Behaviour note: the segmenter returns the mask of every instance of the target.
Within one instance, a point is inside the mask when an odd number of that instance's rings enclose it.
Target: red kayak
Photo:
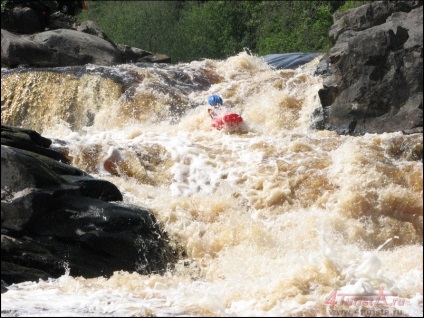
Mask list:
[[[214,127],[218,130],[224,129],[233,130],[237,129],[239,126],[243,121],[242,117],[239,115],[235,113],[232,113],[221,116],[219,116],[215,117],[212,127]]]

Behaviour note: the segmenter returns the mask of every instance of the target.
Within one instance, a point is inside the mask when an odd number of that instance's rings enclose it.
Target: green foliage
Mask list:
[[[219,1],[209,1],[202,4],[193,6],[185,12],[179,22],[181,35],[181,41],[182,45],[181,49],[182,53],[181,59],[191,60],[203,57],[213,58],[217,59],[237,54],[243,49],[243,47],[249,45],[245,22],[249,19],[250,15],[243,7],[243,2]]]
[[[332,15],[336,11],[358,6],[371,1],[206,1],[95,1],[87,1],[88,9],[83,11],[78,17],[79,22],[92,19],[115,43],[126,44],[156,53],[162,53],[171,56],[173,62],[185,62],[204,58],[221,59],[238,53],[247,47],[253,54],[264,55],[274,53],[301,52],[326,52],[330,47],[328,33],[333,21]]]
[[[344,4],[340,7],[338,11],[340,12],[344,12],[351,9],[356,8],[365,4],[367,4],[372,2],[374,1],[360,1],[354,0],[356,1],[344,1]]]
[[[5,13],[4,12],[12,7],[13,7],[13,5],[17,4],[17,1],[11,0],[1,0],[1,13]]]
[[[173,49],[174,42],[179,36],[177,23],[180,13],[188,5],[180,1],[87,1],[87,10],[84,10],[78,17],[78,21],[92,20],[116,43],[124,44],[157,53],[163,53],[172,56],[175,52]]]
[[[258,39],[257,48],[259,54],[263,55],[275,52],[283,53],[292,52],[318,52],[327,50],[330,44],[328,40],[328,32],[332,24],[332,16],[330,4],[327,1],[320,5],[313,6],[310,2],[302,1],[281,2],[279,1],[267,1],[263,3],[261,10],[262,17],[261,18],[262,23],[259,27],[260,31],[260,35]]]

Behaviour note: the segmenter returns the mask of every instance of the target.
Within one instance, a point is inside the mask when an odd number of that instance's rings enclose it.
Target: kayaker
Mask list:
[[[208,108],[208,112],[210,116],[213,120],[219,115],[223,115],[219,113],[221,113],[223,109],[222,104],[223,106],[223,101],[221,97],[217,95],[211,95],[208,99],[208,104],[213,107],[212,108]]]

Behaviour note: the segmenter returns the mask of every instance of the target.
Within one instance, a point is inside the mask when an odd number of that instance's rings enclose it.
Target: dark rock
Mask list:
[[[343,12],[336,12],[334,16],[334,23],[329,32],[329,37],[334,45],[338,41],[341,34],[345,35],[350,34],[349,31],[362,31],[385,23],[388,17],[397,12],[409,12],[413,9],[419,6],[422,6],[422,1],[376,1],[373,3],[368,4]]]
[[[127,62],[134,62],[138,61],[143,58],[153,56],[153,53],[125,45],[119,44],[117,46],[118,51],[120,52],[121,60]],[[144,61],[148,62],[147,60]]]
[[[30,34],[38,32],[41,32],[45,30],[45,21],[42,14],[41,14],[32,8],[28,7],[23,7],[19,6],[13,8],[10,10],[5,10],[2,14],[1,21],[2,19],[1,26],[2,29],[7,29],[13,32],[24,34]]]
[[[29,39],[30,40],[37,44],[43,45],[53,51],[55,61],[51,62],[50,66],[54,66],[63,65],[61,66],[83,65],[89,63],[104,65],[113,65],[119,62],[119,55],[116,49],[111,43],[100,38],[89,34],[72,30],[60,29],[40,33],[30,36]]]
[[[1,63],[10,67],[16,67],[20,65],[33,66],[50,66],[52,63],[54,52],[44,45],[33,42],[24,37],[18,36],[12,33],[2,29],[1,32]]]
[[[88,197],[95,198],[106,201],[122,201],[123,199],[121,192],[111,183],[89,177],[73,176],[69,175],[63,176],[70,184],[77,185],[81,194]]]
[[[65,264],[61,259],[52,255],[50,251],[28,237],[16,238],[16,233],[12,233],[2,228],[1,243],[2,262],[1,266],[2,276],[2,280],[9,283],[13,282],[32,281],[37,281],[40,279],[46,280],[54,274],[56,277],[63,274],[65,271]]]
[[[339,15],[330,32],[330,37],[335,41],[335,45],[320,61],[316,74],[325,76],[324,87],[318,92],[322,106],[327,109],[328,116],[324,116],[324,124],[320,126],[341,133],[355,134],[406,131],[422,126],[422,66],[422,43],[423,39],[422,30],[423,9],[422,2],[400,1],[393,2],[377,1]]]
[[[2,64],[12,67],[22,66],[41,67],[77,66],[78,65],[93,64],[107,66],[125,63],[137,62],[158,63],[170,63],[171,60],[169,56],[162,54],[156,54],[140,49],[124,45],[117,45],[110,41],[107,36],[94,26],[95,25],[88,24],[79,28],[82,32],[69,29],[58,29],[37,33],[33,35],[17,35],[2,29],[1,34],[2,38],[1,43],[2,47],[1,60]]]
[[[331,86],[323,85],[323,89],[319,90],[318,93],[319,96],[321,101],[322,106],[325,107],[332,105],[336,98],[338,94],[338,87],[335,85]]]
[[[171,63],[171,59],[169,56],[162,54],[152,54],[154,55],[149,55],[138,59],[137,62],[141,62],[158,63]]]
[[[69,160],[65,156],[58,152],[50,149],[48,149],[52,143],[50,139],[45,138],[36,132],[28,129],[18,128],[2,125],[1,128],[1,144],[25,150],[40,154],[48,157],[65,163],[69,163]]]
[[[38,133],[32,130],[4,125],[1,125],[1,137],[6,136],[13,140],[19,141],[23,142],[14,147],[18,148],[32,151],[37,152],[37,149],[41,147],[45,148],[49,148],[53,142],[50,139],[43,137]]]
[[[75,14],[84,8],[83,1],[6,1],[2,6],[1,30],[2,44],[1,59],[2,65],[12,68],[21,67],[61,67],[91,64],[107,66],[119,64],[143,62],[150,63],[171,63],[170,57],[163,54],[156,54],[137,48],[114,43],[93,21],[86,21],[80,24],[76,22]]]
[[[137,48],[114,43],[93,21],[86,21],[80,24],[76,22],[75,12],[82,9],[81,3],[69,1],[36,1],[19,3],[10,1],[6,3],[6,7],[2,12],[2,44],[1,60],[2,64],[12,68],[18,67],[59,67],[91,64],[107,66],[125,63],[145,62],[150,63],[171,63],[170,57],[163,54],[156,54]]]
[[[177,256],[168,243],[166,236],[149,210],[143,208],[110,202],[122,200],[122,193],[110,182],[93,178],[82,171],[66,163],[58,161],[61,155],[48,148],[52,142],[34,131],[7,126],[2,126],[1,166],[2,172],[1,185],[2,253],[2,292],[7,291],[7,285],[30,280],[35,281],[63,275],[67,269],[71,275],[88,277],[109,276],[116,270],[135,271],[145,274],[164,272]],[[40,149],[51,150],[45,153]]]
[[[83,22],[76,27],[76,31],[87,33],[98,37],[113,44],[113,43],[106,33],[103,32],[93,21],[89,20],[84,22]]]
[[[423,131],[423,127],[417,127],[415,128],[402,131],[405,134],[410,134],[421,133],[422,135]]]
[[[321,59],[318,64],[315,74],[316,75],[324,76],[329,75],[329,64],[328,53],[326,53]]]
[[[57,11],[50,16],[50,21],[48,26],[49,30],[62,29],[71,29],[75,30],[76,18],[75,16],[65,14],[59,11]]]
[[[12,283],[17,283],[27,281],[32,281],[47,280],[51,276],[47,273],[40,270],[19,265],[18,264],[4,261],[1,261],[2,278],[5,279],[1,281],[5,284],[5,288]],[[2,286],[2,293],[8,290],[6,288],[3,292],[3,284]],[[3,235],[2,237],[2,245],[3,243]],[[2,251],[3,254],[3,248]]]
[[[33,34],[39,32],[45,31],[46,28],[52,30],[62,28],[73,28],[76,21],[76,15],[84,8],[83,1],[71,1],[67,0],[61,1],[53,1],[33,0],[29,1],[5,0],[2,4],[1,28],[15,33],[24,34]]]
[[[2,279],[1,281],[1,293],[3,293],[7,291],[8,289],[8,284],[6,284]]]

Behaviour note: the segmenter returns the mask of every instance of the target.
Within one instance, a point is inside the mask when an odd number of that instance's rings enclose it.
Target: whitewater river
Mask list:
[[[314,109],[321,107],[317,92],[322,86],[322,79],[314,74],[319,58],[295,70],[273,70],[260,58],[242,53],[224,60],[206,60],[176,65],[122,65],[102,69],[132,80],[122,92],[111,79],[99,81],[95,66],[88,66],[92,73],[75,79],[65,73],[15,74],[2,83],[2,123],[34,129],[55,142],[52,146],[72,157],[72,164],[94,176],[113,182],[123,194],[125,202],[150,208],[177,248],[185,251],[185,255],[175,267],[164,275],[144,275],[119,271],[109,278],[70,277],[67,273],[57,279],[12,285],[1,297],[1,316],[351,316],[423,316],[423,201],[423,164],[417,158],[422,151],[422,135],[404,135],[400,133],[368,134],[361,136],[340,136],[333,132],[310,130]],[[222,95],[225,105],[245,118],[245,127],[237,133],[214,130],[207,112],[207,98],[212,94]]]

